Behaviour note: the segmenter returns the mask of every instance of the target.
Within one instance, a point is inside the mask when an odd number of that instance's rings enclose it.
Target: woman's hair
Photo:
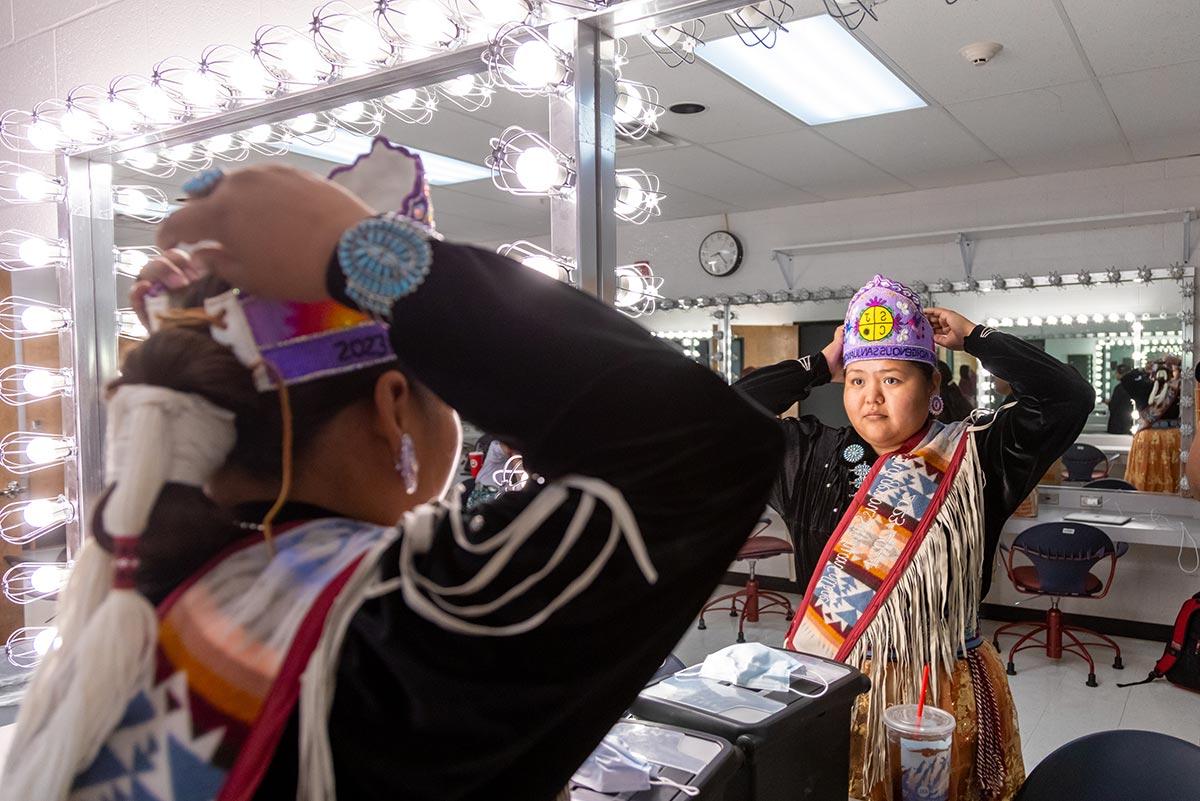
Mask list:
[[[954,380],[953,374],[950,367],[945,361],[939,360],[937,366],[938,371],[941,375],[942,387],[944,389],[950,386]]]

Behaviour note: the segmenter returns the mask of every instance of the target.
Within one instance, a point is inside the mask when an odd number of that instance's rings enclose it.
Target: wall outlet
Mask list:
[[[1060,505],[1060,493],[1051,491],[1039,490],[1038,495],[1038,502],[1043,505],[1054,506]]]
[[[1082,494],[1080,497],[1080,506],[1083,507],[1099,508],[1103,506],[1103,497],[1099,495],[1092,495]]]

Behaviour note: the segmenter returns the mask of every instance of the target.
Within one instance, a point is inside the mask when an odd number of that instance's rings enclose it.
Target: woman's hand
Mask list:
[[[966,337],[975,329],[976,324],[958,313],[948,309],[936,307],[925,309],[925,314],[933,329],[935,343],[950,350],[959,351],[964,350]]]
[[[343,232],[375,212],[350,192],[311,173],[281,165],[259,165],[227,173],[207,196],[187,200],[185,207],[170,216],[157,230],[157,245],[166,252],[183,243],[200,244],[191,253],[192,271],[214,273],[234,286],[260,296],[302,301],[317,301],[326,297],[325,270]]]
[[[844,381],[843,349],[844,339],[844,327],[840,325],[835,328],[833,339],[822,351],[831,373],[831,382],[840,383]]]
[[[181,290],[208,274],[206,270],[186,252],[179,249],[170,249],[150,260],[142,269],[130,292],[130,303],[143,325],[149,328],[149,321],[145,309],[145,300],[152,292]]]

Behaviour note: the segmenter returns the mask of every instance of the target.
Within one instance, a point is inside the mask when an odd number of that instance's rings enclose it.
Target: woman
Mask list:
[[[958,717],[952,787],[958,800],[1010,798],[1024,779],[1014,707],[997,653],[977,636],[976,613],[990,583],[994,553],[1004,521],[1034,487],[1048,465],[1075,439],[1093,405],[1093,390],[1073,370],[1019,339],[975,324],[951,310],[921,308],[919,297],[901,284],[878,275],[852,299],[845,322],[822,352],[762,369],[737,387],[777,415],[822,383],[845,382],[844,405],[852,427],[832,429],[811,416],[784,419],[785,455],[770,501],[788,524],[796,547],[797,574],[807,592],[787,640],[789,647],[849,661],[871,676],[873,691],[859,700],[853,720],[851,795],[866,799],[885,799],[882,711],[888,705],[915,701],[923,664],[931,665],[934,703]],[[932,421],[942,407],[934,344],[975,355],[989,372],[1010,379],[1017,401],[988,418],[946,425]]]
[[[425,228],[399,218],[380,218],[353,194],[294,168],[257,166],[207,180],[157,234],[168,261],[152,264],[144,280],[179,288],[207,270],[244,291],[207,299],[204,311],[154,312],[155,332],[130,359],[109,405],[111,488],[100,522],[114,550],[112,591],[97,593],[77,571],[62,602],[62,647],[38,670],[0,786],[2,799],[217,797],[334,799],[552,799],[684,632],[757,520],[780,452],[776,426],[716,379],[596,300],[487,251],[443,242]],[[460,434],[455,409],[519,449],[545,480],[465,515],[445,492],[454,471]],[[123,615],[107,642],[81,641],[70,616],[86,616],[85,635],[104,622],[114,595]],[[477,343],[511,338],[526,343],[476,365]],[[320,322],[304,337],[280,342],[268,323]],[[151,603],[148,636],[134,610],[143,594]],[[99,684],[89,673],[100,662],[112,675]],[[203,241],[190,259],[171,247]],[[199,326],[164,329],[164,322],[188,318]]]
[[[969,403],[959,387],[953,382],[953,374],[949,366],[946,362],[939,360],[936,365],[941,378],[940,389],[939,393],[943,399],[944,407],[937,419],[944,423],[958,422],[967,418],[973,410],[973,405]]]
[[[1126,477],[1139,491],[1173,493],[1177,491],[1180,477],[1181,432],[1180,425],[1181,360],[1177,356],[1163,355],[1152,360],[1145,372],[1145,378],[1137,388],[1145,390],[1146,404],[1140,409],[1136,432],[1131,446]]]

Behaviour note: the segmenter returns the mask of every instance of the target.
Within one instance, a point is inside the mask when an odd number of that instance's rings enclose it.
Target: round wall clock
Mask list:
[[[702,269],[709,274],[715,277],[723,277],[733,274],[741,265],[744,253],[742,244],[738,238],[729,231],[719,230],[707,235],[702,241],[699,251],[699,258]]]

